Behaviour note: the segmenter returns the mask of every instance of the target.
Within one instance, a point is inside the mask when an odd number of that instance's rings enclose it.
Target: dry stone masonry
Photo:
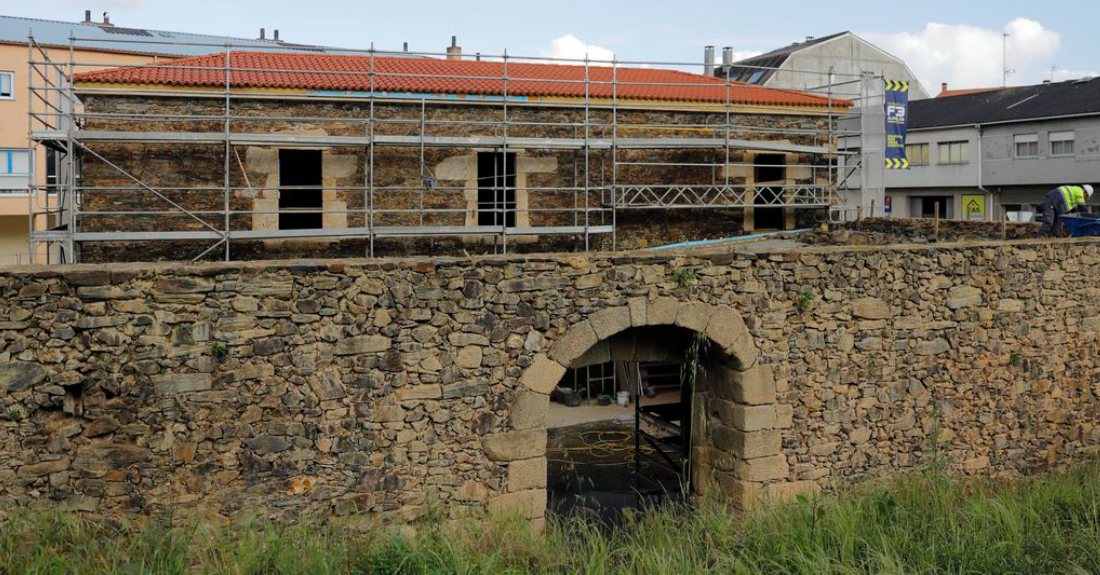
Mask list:
[[[1100,327],[1100,243],[1085,240],[884,248],[819,247],[797,252],[731,256],[618,255],[389,261],[269,262],[185,266],[126,264],[0,270],[0,509],[44,501],[93,512],[153,512],[167,507],[208,508],[227,515],[254,510],[348,516],[366,522],[415,519],[435,504],[454,517],[507,508],[538,522],[546,507],[546,418],[549,393],[568,368],[623,348],[639,356],[661,352],[651,330],[678,329],[702,334],[712,343],[696,395],[695,477],[699,491],[718,488],[744,503],[827,488],[915,468],[928,460],[930,442],[939,440],[954,471],[1007,476],[1067,463],[1095,454],[1100,444],[1097,355]]]

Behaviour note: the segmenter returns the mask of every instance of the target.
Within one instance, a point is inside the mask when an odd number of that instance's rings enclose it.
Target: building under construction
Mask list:
[[[625,249],[729,235],[761,229],[792,229],[825,220],[849,178],[859,179],[859,166],[838,156],[836,141],[860,137],[836,129],[875,79],[822,74],[814,93],[772,89],[681,71],[690,64],[536,60],[507,56],[465,56],[454,46],[445,54],[388,53],[379,51],[258,52],[211,45],[209,55],[87,72],[96,63],[52,60],[31,40],[31,145],[48,147],[48,201],[33,208],[31,239],[54,261],[184,260]]]

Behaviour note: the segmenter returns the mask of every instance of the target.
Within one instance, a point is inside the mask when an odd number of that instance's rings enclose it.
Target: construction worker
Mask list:
[[[1052,190],[1045,195],[1040,205],[1042,224],[1039,233],[1040,238],[1054,235],[1061,235],[1062,231],[1058,219],[1084,205],[1094,192],[1093,187],[1087,184],[1083,186],[1062,186]]]

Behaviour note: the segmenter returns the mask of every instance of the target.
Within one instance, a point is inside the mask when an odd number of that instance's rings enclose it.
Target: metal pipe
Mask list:
[[[503,67],[504,71],[503,90],[504,97],[502,109],[503,113],[503,133],[502,152],[503,168],[501,172],[504,176],[494,180],[494,187],[500,185],[502,189],[494,191],[494,207],[498,199],[503,201],[506,210],[500,214],[501,220],[501,240],[503,253],[507,253],[507,209],[508,137],[508,56],[506,49],[503,58]]]
[[[368,231],[368,257],[374,257],[374,186],[375,124],[375,69],[374,46],[372,41],[370,56],[370,94],[371,92],[369,115],[369,148],[368,171],[369,176],[368,189],[369,222],[367,227]]]
[[[226,262],[231,260],[229,235],[231,230],[230,226],[229,203],[230,181],[230,158],[231,150],[230,137],[231,97],[230,93],[231,79],[231,51],[227,43],[225,55],[225,113],[224,134],[225,138],[224,157],[224,195],[223,199],[224,215],[224,225],[225,235],[223,239],[225,245],[224,256]],[[274,39],[278,40],[278,31],[276,30]]]
[[[590,222],[589,208],[590,202],[589,188],[590,160],[590,127],[589,122],[590,118],[589,81],[589,62],[586,54],[584,71],[585,87],[584,110],[584,199],[585,216],[584,218],[585,238],[585,250],[587,253],[590,249],[590,236],[589,232]]]
[[[612,121],[612,130],[613,128],[611,149],[612,157],[612,183],[610,193],[611,193],[612,217],[612,251],[617,250],[617,200],[616,200],[618,188],[618,161],[617,157],[618,147],[618,130],[619,126],[618,117],[618,86],[617,79],[618,66],[616,61],[613,65],[613,81],[612,88],[613,92]]]
[[[35,228],[35,199],[31,197],[39,191],[35,187],[37,175],[34,141],[30,137],[30,133],[34,131],[34,106],[33,101],[28,101],[28,116],[27,120],[28,126],[27,152],[28,156],[28,196],[27,200],[28,220],[28,261],[33,264],[35,260],[35,244],[33,240]],[[34,40],[32,29],[28,33],[28,62],[33,60],[33,46]],[[33,93],[34,75],[28,75],[28,92]],[[33,69],[33,65],[27,64]]]

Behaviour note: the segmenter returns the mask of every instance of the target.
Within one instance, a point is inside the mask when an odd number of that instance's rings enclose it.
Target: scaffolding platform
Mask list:
[[[383,135],[355,137],[351,136],[321,136],[266,133],[232,133],[227,137],[224,133],[204,132],[141,132],[76,130],[70,135],[61,131],[36,131],[31,133],[31,139],[60,148],[69,139],[87,142],[173,144],[229,144],[235,146],[292,146],[361,147],[380,145],[415,147],[500,148],[506,145],[511,149],[609,150],[613,147],[624,150],[667,149],[720,149],[729,146],[757,151],[816,154],[823,155],[833,153],[830,149],[822,146],[805,146],[766,141],[714,138],[640,138],[622,137],[617,139],[595,138],[590,139],[566,138],[401,136]]]

